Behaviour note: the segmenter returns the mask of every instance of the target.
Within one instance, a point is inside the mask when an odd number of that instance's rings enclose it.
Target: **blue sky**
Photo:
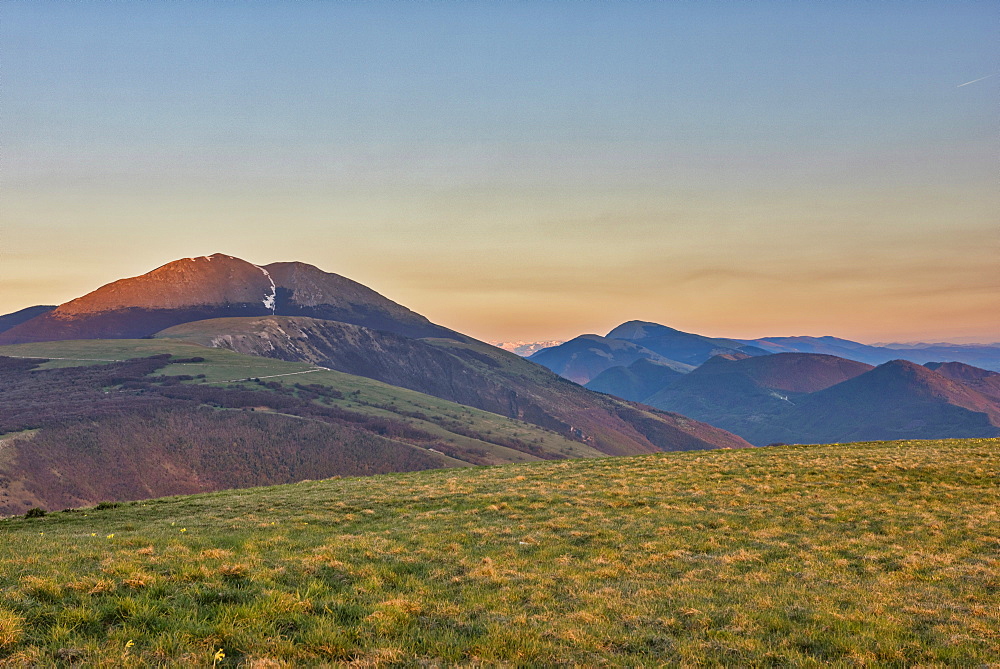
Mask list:
[[[0,144],[0,314],[37,303],[59,303],[122,276],[139,274],[178,257],[224,251],[258,263],[296,258],[361,281],[436,321],[483,338],[565,337],[637,318],[715,335],[832,334],[863,339],[1000,339],[1000,157],[1000,10],[991,2],[852,3],[344,2],[8,2],[0,3]]]

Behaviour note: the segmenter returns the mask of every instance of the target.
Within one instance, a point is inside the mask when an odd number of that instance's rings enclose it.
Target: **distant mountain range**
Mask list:
[[[829,336],[768,337],[750,340],[715,338],[679,331],[659,324],[641,321],[629,321],[615,328],[604,337],[592,334],[582,335],[557,346],[540,349],[529,358],[574,381],[587,383],[603,370],[618,366],[626,366],[638,358],[677,362],[697,366],[714,355],[737,352],[753,356],[786,352],[827,354],[875,365],[898,359],[908,360],[919,364],[942,361],[956,361],[1000,373],[1000,343],[994,345],[974,344],[913,344],[890,346],[875,346]],[[636,346],[626,347],[620,342],[628,342]]]
[[[876,439],[1000,436],[1000,373],[955,360],[984,360],[989,364],[1000,364],[1000,348],[987,346],[931,345],[898,349],[871,346],[832,337],[776,337],[753,340],[726,340],[685,333],[652,323],[632,321],[612,330],[607,337],[585,334],[559,346],[540,351],[529,358],[593,390],[687,415],[733,432],[758,445],[778,442],[823,443]],[[938,354],[946,360],[928,361]]]
[[[565,342],[563,340],[546,340],[533,342],[521,341],[488,341],[487,343],[503,350],[505,350],[523,357],[527,357],[542,349],[557,346]]]
[[[820,337],[772,337],[750,340],[745,342],[774,353],[787,352],[824,353],[872,364],[879,364],[897,359],[907,360],[920,364],[944,360],[961,362],[1000,373],[1000,344],[969,344],[927,343],[886,345],[882,346],[868,345],[833,337]]]
[[[496,448],[508,459],[592,455],[627,455],[660,451],[750,446],[738,436],[690,418],[587,390],[532,362],[439,325],[356,282],[303,263],[288,262],[257,265],[223,254],[174,261],[142,276],[119,280],[57,307],[40,306],[0,317],[0,361],[15,361],[0,365],[0,423],[42,431],[36,442],[51,450],[47,460],[24,464],[33,452],[23,438],[16,437],[21,465],[0,465],[0,474],[18,490],[33,490],[34,499],[89,499],[66,490],[86,488],[84,482],[52,473],[67,471],[67,454],[59,454],[56,432],[80,423],[72,439],[92,442],[107,420],[106,434],[115,434],[116,458],[127,457],[129,432],[134,429],[136,454],[143,453],[155,424],[187,425],[219,444],[219,434],[248,430],[243,455],[253,461],[266,456],[252,449],[267,448],[260,419],[252,426],[228,408],[284,413],[275,407],[289,406],[297,436],[303,419],[345,424],[359,421],[361,431],[408,435],[407,422],[431,420],[432,428],[452,433],[428,451],[418,435],[404,443],[376,441],[394,454],[390,463],[360,465],[358,458],[314,456],[325,464],[314,476],[336,475],[336,462],[354,462],[343,473],[356,473],[361,466],[377,471],[496,461]],[[383,411],[394,427],[386,428],[370,416],[351,418],[359,406],[336,381],[331,388],[291,390],[292,398],[248,396],[240,381],[220,395],[187,389],[205,381],[183,375],[165,385],[139,376],[89,371],[81,381],[46,368],[22,367],[13,355],[44,359],[73,357],[72,351],[89,348],[82,365],[121,359],[112,351],[137,347],[153,354],[191,343],[253,356],[313,365],[307,372],[325,369],[345,373],[344,379],[367,378],[387,384],[379,402],[365,401],[365,411]],[[414,393],[470,407],[525,426],[522,434],[508,422],[502,439],[480,429],[477,446],[457,450],[449,441],[468,431],[461,423],[462,412],[442,407],[436,414],[399,410],[401,394]],[[156,395],[155,411],[182,412],[187,418],[167,421],[157,414],[141,425],[128,422],[132,406]],[[273,480],[259,473],[240,478],[257,485],[309,474],[302,467],[280,464]],[[225,485],[208,452],[199,454],[200,480]],[[75,452],[74,471],[93,472],[110,465],[90,460],[98,451]],[[87,403],[110,398],[122,399],[121,408],[107,414],[86,409]],[[79,384],[80,408],[70,410],[59,384]],[[115,496],[134,499],[141,484],[141,467]],[[274,395],[306,371],[296,371],[266,387]],[[192,471],[192,462],[169,460],[160,468]],[[544,448],[548,433],[572,447]],[[156,458],[183,456],[164,443]],[[336,411],[311,407],[326,400],[342,403]],[[18,397],[4,395],[5,389],[24,388]],[[45,486],[66,487],[61,494]],[[294,451],[281,457],[295,459]]]

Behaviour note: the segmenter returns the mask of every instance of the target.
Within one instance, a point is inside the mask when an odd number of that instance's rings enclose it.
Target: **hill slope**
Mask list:
[[[158,333],[158,337],[190,341],[208,346],[219,346],[243,353],[309,362],[356,375],[364,376],[528,422],[577,439],[591,447],[609,455],[624,455],[669,450],[746,446],[746,442],[722,430],[674,414],[659,412],[593,393],[509,352],[472,340],[461,342],[450,339],[414,339],[333,321],[275,316],[266,318],[214,319],[181,325]]]
[[[1000,405],[1000,373],[982,369],[958,362],[928,362],[924,366],[950,379],[976,391]]]
[[[647,399],[649,405],[679,412],[727,429],[758,445],[777,442],[794,443],[828,443],[870,439],[972,437],[1000,436],[1000,404],[973,389],[911,362],[898,360],[876,367],[831,356],[815,354],[785,353],[755,358],[730,359],[720,355]]]
[[[801,666],[988,666],[1000,656],[998,574],[1000,441],[952,440],[678,453],[308,482],[281,487],[210,494],[0,521],[0,661],[16,666],[210,665],[221,648],[230,667],[352,663],[360,665]]]

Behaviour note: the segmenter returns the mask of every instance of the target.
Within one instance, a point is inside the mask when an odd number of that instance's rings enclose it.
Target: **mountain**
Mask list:
[[[801,397],[832,386],[871,370],[871,365],[822,354],[786,353],[755,357],[737,353],[715,356],[693,371],[643,400],[651,406],[679,412],[741,434],[754,434],[760,443],[759,432],[771,424]]]
[[[871,370],[872,365],[824,354],[784,353],[765,356],[728,359],[724,356],[715,357],[697,369],[698,375],[724,375],[733,371],[747,377],[763,388],[794,393],[812,393],[835,385]]]
[[[681,372],[686,372],[694,367],[665,358],[653,351],[632,342],[586,333],[560,345],[544,349],[532,355],[529,359],[576,383],[585,384],[605,370],[616,366],[627,366],[639,359],[650,359],[671,366]]]
[[[4,332],[14,327],[35,317],[53,310],[57,307],[50,305],[40,305],[29,307],[12,313],[0,316],[0,333]]]
[[[886,346],[885,350],[892,353],[893,357],[907,360],[920,364],[942,360],[959,362],[985,369],[991,371],[1000,372],[1000,345],[958,344],[918,344],[905,347]]]
[[[565,381],[537,365],[443,327],[353,281],[303,263],[283,262],[259,266],[225,254],[174,261],[146,274],[114,282],[0,333],[0,344],[149,337],[165,329],[164,338],[187,338],[205,344],[288,361],[305,361],[425,393],[544,427],[611,456],[668,450],[747,446],[746,442],[724,431],[664,412],[655,412],[594,393]]]
[[[119,280],[0,332],[0,345],[54,340],[146,337],[170,326],[190,321],[231,316],[262,316],[272,314],[328,318],[384,330],[412,337],[447,337],[466,339],[463,335],[434,324],[423,317],[356,282],[303,263],[282,262],[259,266],[222,253],[209,256],[177,260],[138,277]]]
[[[606,370],[616,367],[627,367],[639,359],[655,360],[684,374],[714,355],[737,352],[749,355],[766,355],[769,351],[734,340],[712,338],[684,332],[653,323],[638,321],[629,321],[615,328],[604,337],[592,334],[582,335],[560,345],[544,349],[530,356],[530,360],[546,367],[563,377],[585,385]]]
[[[474,340],[436,339],[419,340],[349,324],[311,318],[272,316],[268,317],[213,319],[179,325],[161,332],[156,336],[285,360],[303,361],[424,393],[531,423],[572,437],[608,455],[624,455],[659,451],[746,446],[744,441],[724,431],[671,413],[655,411],[586,390],[523,358]]]
[[[643,402],[651,395],[669,385],[686,373],[677,369],[675,365],[668,364],[649,358],[639,358],[629,365],[612,367],[605,370],[585,384],[588,389],[617,396],[630,401]]]
[[[684,332],[654,323],[639,321],[628,321],[608,332],[607,338],[629,341],[658,354],[664,358],[694,366],[700,365],[714,355],[736,352],[753,356],[768,354],[767,350],[735,340],[708,337]]]
[[[920,364],[944,360],[961,362],[991,371],[1000,372],[1000,344],[967,344],[927,343],[870,345],[831,336],[778,336],[753,339],[736,339],[714,338],[684,332],[651,322],[629,321],[617,327],[607,334],[606,338],[632,342],[666,359],[697,366],[717,354],[739,352],[753,356],[789,352],[826,354],[875,365],[898,359],[908,360]],[[558,373],[573,374],[573,381],[586,377],[585,383],[597,375],[585,373],[586,366],[567,365],[567,358],[576,351],[558,352],[559,346],[547,354],[552,362],[541,362]],[[601,371],[619,365],[626,366],[632,362],[628,361],[599,366]]]

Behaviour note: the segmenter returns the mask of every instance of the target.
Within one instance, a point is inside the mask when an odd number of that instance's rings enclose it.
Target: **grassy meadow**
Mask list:
[[[669,664],[903,666],[922,664],[1000,666],[1000,440],[973,439],[708,451],[535,463],[322,481],[121,504],[0,521],[0,665],[148,666],[157,665],[269,667],[316,664],[435,666],[456,664],[589,665]]]

